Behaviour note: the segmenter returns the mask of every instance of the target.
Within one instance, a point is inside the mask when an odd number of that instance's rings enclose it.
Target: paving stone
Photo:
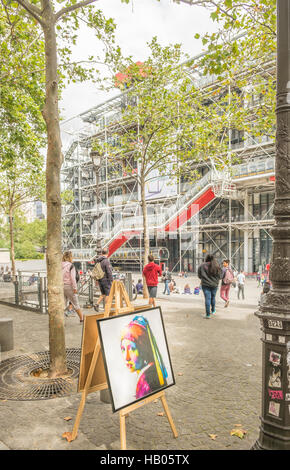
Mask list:
[[[7,447],[1,440],[0,442],[0,450],[10,450],[9,447]]]
[[[211,321],[206,323],[202,317],[204,303],[202,295],[189,297],[180,296],[160,297],[157,303],[161,305],[175,377],[176,385],[166,391],[167,400],[179,434],[178,438],[174,439],[166,418],[156,416],[162,409],[160,402],[143,407],[131,413],[126,422],[128,449],[249,449],[258,437],[260,423],[262,360],[259,321],[254,315],[259,293],[255,282],[247,281],[248,298],[246,304],[235,300],[233,292],[229,309],[225,311],[221,300],[217,300],[217,316]],[[24,402],[0,401],[1,420],[6,425],[0,427],[0,444],[10,449],[65,449],[69,450],[86,449],[97,450],[120,449],[119,423],[119,413],[113,414],[111,406],[101,403],[99,393],[89,394],[81,421],[77,439],[70,443],[62,438],[62,432],[71,431],[82,395],[75,393],[70,396],[51,400]],[[21,354],[48,350],[48,317],[0,305],[0,316],[14,318],[14,350],[1,354],[1,360]],[[66,320],[66,348],[81,347],[81,337],[82,329],[76,318]],[[236,423],[241,423],[248,434],[244,440],[229,435]],[[214,441],[207,434],[215,434],[219,437]],[[72,421],[63,421],[65,416],[72,416]],[[138,299],[138,303],[143,304],[144,300]]]

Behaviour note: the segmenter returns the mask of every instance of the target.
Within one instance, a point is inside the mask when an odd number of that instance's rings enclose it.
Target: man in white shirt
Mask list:
[[[238,274],[237,278],[238,288],[238,300],[240,297],[240,293],[242,293],[242,297],[244,300],[244,294],[245,276],[244,271],[242,271]]]

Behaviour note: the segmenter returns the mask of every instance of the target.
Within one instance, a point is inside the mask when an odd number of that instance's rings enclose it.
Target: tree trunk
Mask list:
[[[9,222],[10,242],[10,249],[12,268],[12,277],[13,283],[16,279],[16,275],[15,258],[14,239],[14,231],[13,214],[13,210],[11,207],[9,210]]]
[[[145,182],[143,178],[141,176],[141,201],[143,220],[143,232],[144,248],[143,267],[148,263],[149,247],[149,230],[148,226],[147,207],[145,191]],[[143,275],[143,298],[149,298],[148,290],[145,278]]]
[[[45,40],[46,72],[46,97],[43,115],[46,123],[48,143],[47,151],[46,178],[47,222],[47,254],[46,258],[47,266],[48,292],[49,334],[50,360],[50,364],[49,377],[55,377],[65,374],[67,370],[66,359],[65,334],[64,325],[64,307],[63,284],[62,268],[61,264],[62,258],[61,204],[60,187],[60,172],[62,160],[58,105],[57,50],[54,17],[50,2],[43,0],[45,24],[43,28]]]

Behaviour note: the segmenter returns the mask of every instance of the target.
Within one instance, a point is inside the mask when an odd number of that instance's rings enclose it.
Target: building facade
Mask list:
[[[207,253],[214,254],[219,261],[228,257],[236,269],[244,269],[248,274],[264,270],[270,259],[272,240],[269,230],[273,224],[274,178],[274,161],[275,153],[274,142],[266,136],[256,138],[231,128],[229,136],[229,146],[237,162],[230,170],[218,171],[209,161],[199,166],[200,178],[192,184],[186,181],[175,183],[156,175],[146,189],[150,235],[150,249],[157,259],[171,270],[195,272]],[[61,127],[64,150],[64,163],[62,169],[62,189],[71,191],[71,201],[63,206],[63,248],[73,250],[75,259],[85,262],[91,260],[101,246],[108,246],[112,263],[124,269],[139,270],[142,265],[143,243],[142,214],[140,204],[140,188],[134,177],[139,170],[137,163],[132,160],[124,171],[121,165],[113,165],[105,155],[101,156],[91,148],[93,140],[111,143],[118,132],[122,132],[121,111],[126,104],[126,91],[113,98],[63,123]],[[194,77],[201,89],[210,94],[215,85],[215,77]],[[270,58],[265,66],[268,73],[274,73],[275,63]]]

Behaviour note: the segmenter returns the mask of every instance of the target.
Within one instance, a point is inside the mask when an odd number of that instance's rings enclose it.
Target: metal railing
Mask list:
[[[26,310],[44,314],[48,313],[47,277],[45,272],[39,272],[33,276],[34,273],[25,271],[18,271],[15,281],[6,282],[0,281],[0,304],[12,306]],[[78,294],[81,307],[90,308],[94,306],[100,295],[100,291],[96,282],[89,276],[81,278],[78,283]],[[117,275],[123,282],[128,293],[130,301],[133,299],[133,292],[132,273],[121,273]]]
[[[211,170],[193,185],[183,196],[179,197],[173,205],[162,213],[151,215],[148,216],[148,223],[149,227],[154,228],[160,227],[170,222],[172,218],[179,214],[183,210],[188,207],[191,201],[207,188],[211,186],[217,179],[224,180],[231,180],[230,171],[220,172]],[[232,167],[232,178],[233,182],[237,179],[241,178],[245,176],[257,175],[274,171],[274,158],[269,157],[246,163],[236,165]],[[123,231],[134,230],[140,230],[143,226],[143,216],[135,216],[127,219],[124,219],[117,223],[110,233],[110,238],[106,240],[106,245]]]

